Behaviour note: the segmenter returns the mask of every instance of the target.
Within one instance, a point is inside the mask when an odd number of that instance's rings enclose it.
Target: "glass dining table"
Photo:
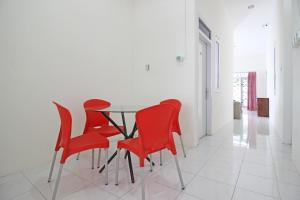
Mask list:
[[[86,110],[94,112],[99,112],[117,129],[118,129],[125,139],[132,138],[133,138],[135,133],[137,130],[136,121],[130,133],[128,132],[126,124],[125,114],[128,113],[135,113],[140,110],[147,107],[148,106],[134,105],[127,105],[113,106],[115,105],[108,107],[104,108],[94,107],[86,108]],[[132,163],[131,159],[131,155],[129,151],[128,150],[125,154],[125,159],[127,159],[132,183],[136,182],[135,181],[133,171]],[[120,113],[122,118],[122,121],[124,129],[121,129],[118,125],[112,118],[111,116],[106,113]],[[116,150],[113,155],[109,158],[108,163],[109,164],[114,159],[117,154]],[[99,173],[101,173],[105,168],[105,166],[104,166],[100,169]],[[146,159],[150,162],[149,158]],[[151,164],[154,165],[154,163]]]

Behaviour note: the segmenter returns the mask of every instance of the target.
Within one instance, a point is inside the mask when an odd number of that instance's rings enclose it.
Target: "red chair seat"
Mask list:
[[[120,132],[116,127],[108,125],[108,126],[97,127],[93,127],[92,130],[94,132],[96,132],[102,136],[107,137],[115,136],[116,135],[120,134]],[[120,126],[118,127],[122,130],[124,130],[124,126]]]
[[[71,139],[69,145],[69,154],[72,154],[87,150],[99,148],[100,145],[103,148],[108,148],[109,146],[109,141],[104,137],[98,134],[94,133],[89,133],[91,134],[85,134],[72,138]]]
[[[137,138],[128,139],[120,141],[118,141],[118,143],[117,148],[122,149],[126,149],[135,154],[139,157],[145,158],[147,154],[143,153],[143,149],[142,144],[140,138],[137,137]]]

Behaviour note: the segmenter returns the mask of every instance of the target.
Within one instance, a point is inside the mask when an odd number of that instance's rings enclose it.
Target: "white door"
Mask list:
[[[198,55],[199,53],[199,57],[198,66],[199,64],[198,73],[198,127],[199,133],[198,137],[199,139],[204,136],[207,135],[207,112],[208,114],[207,105],[208,94],[207,79],[207,50],[208,48],[207,43],[200,39],[199,44],[199,50]]]

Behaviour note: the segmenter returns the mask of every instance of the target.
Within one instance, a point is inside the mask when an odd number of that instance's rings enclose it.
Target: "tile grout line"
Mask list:
[[[117,196],[117,199],[122,199],[122,198],[133,190],[136,189],[134,188],[139,186],[136,185],[134,185],[134,186],[122,195],[121,196]],[[127,173],[130,174],[128,162],[126,161],[124,162],[126,163],[125,166],[124,165],[123,169],[126,168]],[[134,183],[131,182],[131,179],[129,184],[135,184],[136,184],[136,180],[135,181]],[[135,180],[136,178],[136,176],[135,174]],[[145,176],[145,180],[146,182],[146,178]],[[138,184],[139,185],[141,183]],[[130,177],[129,178],[130,180]]]
[[[194,197],[198,199],[200,198],[198,197],[197,197],[186,192],[185,191],[187,187],[195,178],[204,167],[211,158],[207,159],[201,168],[194,174],[193,175],[193,176],[189,182],[189,184],[188,182],[185,186],[185,190],[183,191],[181,190],[179,194],[176,196],[175,200],[179,198],[180,195],[184,193]],[[217,152],[217,151],[220,147],[216,149],[213,154]],[[196,147],[196,148],[200,146],[200,144]]]
[[[25,191],[21,193],[14,197],[8,199],[11,200],[16,199],[16,198],[20,197],[20,196],[25,194],[31,190],[26,190],[28,191]],[[25,181],[26,180],[33,186],[31,182],[26,178],[22,172],[23,171],[17,171],[19,172],[12,173],[10,174],[15,174],[20,173],[23,177],[24,179],[25,177]],[[5,175],[6,176],[1,176],[3,177],[7,176]],[[43,195],[42,197],[44,198]],[[5,184],[4,182],[3,184]]]
[[[270,145],[270,149],[272,160],[272,165],[275,171],[275,174],[276,184],[279,196],[279,200],[283,199],[282,198],[279,185],[279,181],[278,181],[279,179],[277,174],[277,170],[273,159],[274,159],[273,148],[272,150],[272,145]],[[268,139],[269,141],[269,138]],[[269,142],[270,144],[270,141]]]
[[[22,170],[21,172],[20,172],[25,179],[37,190],[42,197],[43,198],[46,200],[48,199],[42,194],[42,193],[31,181],[23,172]]]
[[[238,176],[236,180],[236,184],[235,184],[231,199],[232,200],[233,200],[235,193],[237,189],[238,182],[240,177],[242,168],[244,161],[247,151],[247,148],[246,151],[244,153],[242,161],[240,167],[238,174]]]
[[[170,162],[172,161],[168,161],[172,159],[168,159],[167,164],[162,167],[157,171],[151,175],[148,175],[149,176],[147,180],[147,176],[146,174],[145,177],[145,186],[147,181],[148,179],[149,181],[149,178],[153,176],[161,170],[167,166],[168,166],[169,162]],[[122,198],[133,190],[137,188],[135,187],[140,187],[136,185],[134,186],[130,189],[130,190],[125,193],[120,197],[118,197],[118,199],[122,199]],[[168,186],[164,185],[154,181],[156,183],[165,187],[167,187],[174,190],[175,189]],[[127,164],[126,166],[128,167],[126,167],[128,171],[129,174],[129,169]],[[178,196],[177,195],[175,199],[178,199],[176,198],[181,194],[179,192]],[[140,166],[139,169],[141,169]],[[144,170],[146,170],[145,168]],[[177,190],[176,188],[175,190]],[[140,183],[139,184],[140,186]]]
[[[206,160],[204,165],[200,168],[198,172],[194,174],[195,173],[186,172],[185,170],[185,173],[193,174],[193,178],[188,182],[190,183],[185,184],[185,188],[186,188],[188,184],[189,185],[204,167],[211,158]],[[174,188],[157,182],[153,180],[156,183],[165,187],[170,188],[170,189],[179,191],[179,194],[175,197],[175,200],[183,193],[185,193],[194,197],[197,197],[186,192],[181,190],[180,191],[178,189],[174,189]],[[134,188],[139,186],[135,186],[132,188],[118,199],[121,199],[127,194],[133,190],[136,189]],[[168,162],[169,164],[165,165],[157,171],[154,173],[157,173],[164,168],[170,164],[171,161]],[[217,152],[222,145],[220,145],[214,152],[213,154],[212,152],[212,155]],[[155,174],[151,175],[152,176]],[[150,176],[148,179],[149,180]],[[170,158],[169,160],[171,160]],[[199,198],[198,196],[197,198]],[[147,182],[147,179],[146,180]]]
[[[204,163],[203,165],[197,173],[195,173],[193,177],[189,183],[189,184],[188,183],[185,187],[185,191],[188,185],[197,177],[195,176],[198,176],[201,170],[206,166],[208,162],[212,159],[213,155],[215,155],[218,150],[223,146],[221,145],[218,147],[217,147],[215,151],[211,154],[210,158],[205,161],[205,165]],[[187,192],[183,192],[194,197],[196,197],[196,196]],[[180,194],[175,198],[177,199],[180,195]],[[200,144],[196,147],[196,148],[200,146]],[[198,196],[197,198],[199,198]]]

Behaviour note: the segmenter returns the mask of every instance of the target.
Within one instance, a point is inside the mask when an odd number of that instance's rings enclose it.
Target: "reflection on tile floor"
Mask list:
[[[149,172],[149,166],[146,166],[147,177],[146,198],[156,200],[265,200],[300,200],[300,175],[291,161],[291,146],[282,144],[278,137],[269,126],[267,118],[257,118],[255,112],[245,113],[242,120],[236,120],[231,124],[223,128],[216,135],[206,137],[200,140],[199,146],[188,150],[187,158],[183,158],[179,149],[179,161],[186,186],[185,190],[181,191],[174,161],[168,152],[163,152],[163,166],[155,165],[153,173]],[[91,170],[91,156],[89,151],[81,154],[79,162],[73,157],[69,159],[65,166],[59,191],[58,199],[71,200],[93,200],[140,199],[140,171],[137,159],[133,158],[133,162],[135,167],[136,183],[131,185],[127,163],[122,160],[119,178],[119,186],[114,186],[114,175],[115,163],[110,164],[109,175],[109,186],[104,186],[104,177],[95,170]],[[5,176],[0,178],[0,200],[38,200],[51,199],[55,177],[51,183],[46,183],[49,169],[49,163],[32,169]],[[159,159],[158,155],[153,155],[153,159],[157,164]],[[57,165],[54,173],[55,176],[57,172]],[[112,148],[110,154],[114,153]]]

